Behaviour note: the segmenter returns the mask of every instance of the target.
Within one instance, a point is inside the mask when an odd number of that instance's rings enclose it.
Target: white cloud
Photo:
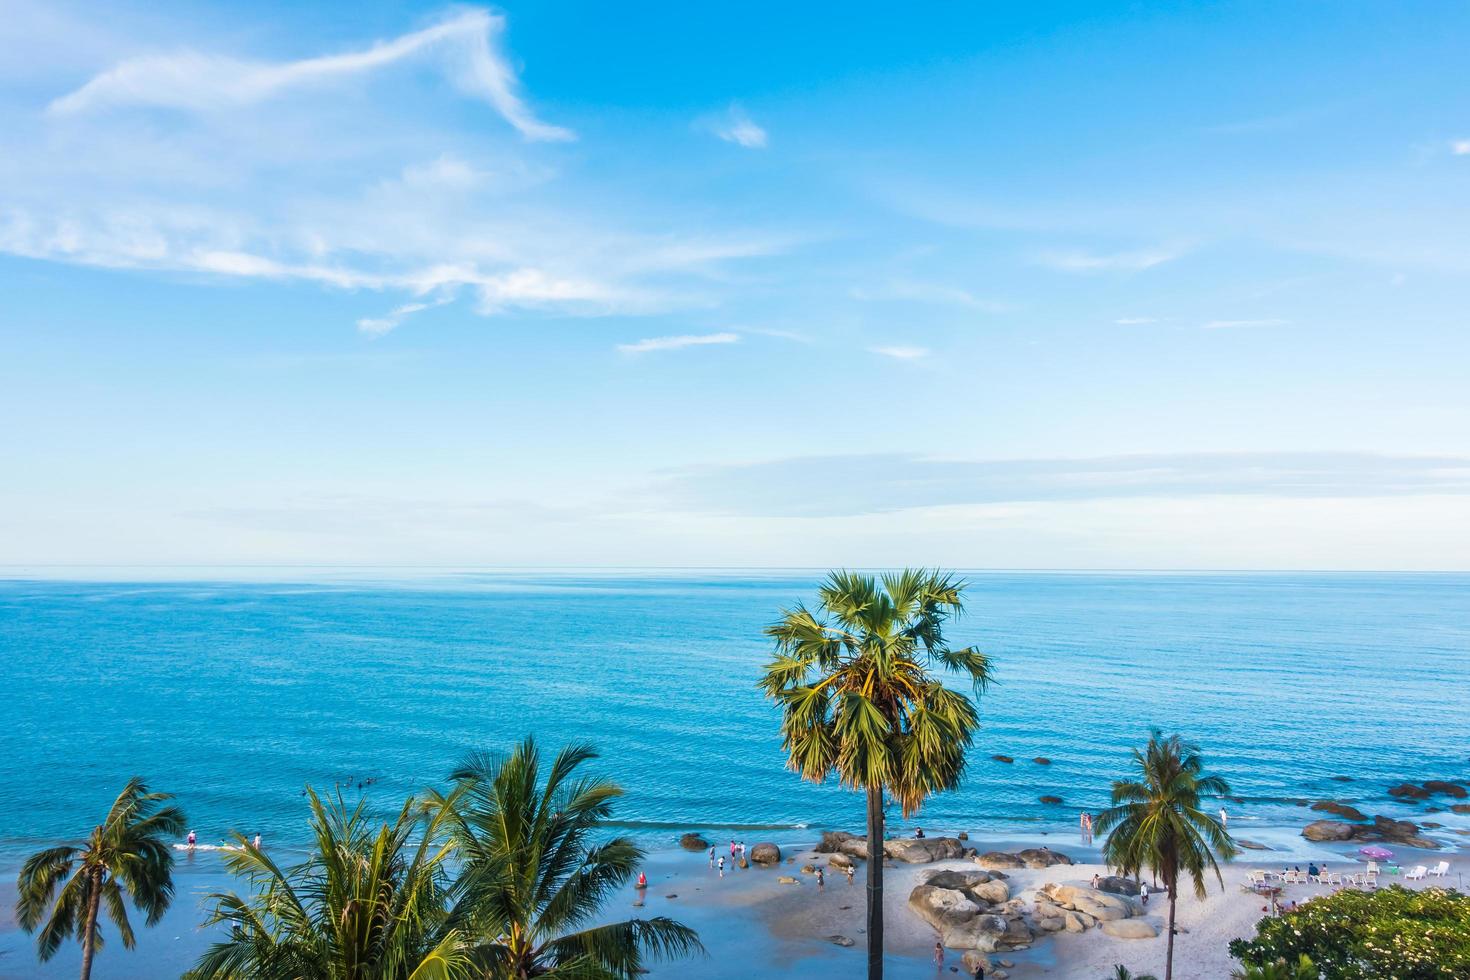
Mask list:
[[[739,104],[732,104],[727,112],[723,116],[705,120],[704,124],[720,139],[750,149],[765,149],[768,143],[768,135],[765,129],[754,122]]]
[[[1036,261],[1045,266],[1066,272],[1143,271],[1177,259],[1184,253],[1182,249],[1159,247],[1158,248],[1103,254],[1078,250],[1042,252],[1036,256]]]
[[[870,353],[901,360],[915,360],[924,358],[930,353],[929,349],[917,346],[895,345],[891,346],[878,346],[867,348]]]
[[[1451,153],[1458,156],[1466,155],[1470,155],[1470,139],[1459,139],[1451,142],[1450,147]]]
[[[1212,320],[1203,324],[1204,329],[1265,328],[1292,325],[1292,320],[1279,318],[1263,318],[1257,319]]]
[[[618,345],[616,349],[623,353],[633,354],[680,349],[695,346],[738,343],[740,339],[740,334],[726,332],[703,335],[683,335],[644,339],[635,343]]]
[[[204,112],[250,105],[283,95],[287,91],[339,77],[366,74],[416,57],[434,57],[456,85],[468,95],[485,100],[528,140],[574,140],[571,130],[538,121],[518,95],[515,72],[492,42],[504,32],[505,17],[473,8],[430,27],[348,53],[274,63],[189,51],[131,58],[98,75],[74,91],[51,102],[51,113],[72,114],[112,107],[145,106]]]
[[[1125,317],[1116,319],[1113,322],[1118,325],[1143,325],[1158,322],[1157,318],[1151,317]]]

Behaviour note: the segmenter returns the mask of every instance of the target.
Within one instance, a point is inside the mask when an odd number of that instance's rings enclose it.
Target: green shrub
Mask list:
[[[1372,893],[1347,890],[1315,899],[1278,918],[1265,918],[1258,924],[1256,938],[1231,942],[1229,952],[1247,966],[1264,966],[1282,958],[1294,963],[1302,955],[1309,956],[1325,980],[1365,980],[1382,977],[1397,980],[1438,980],[1470,977],[1470,896],[1438,887],[1416,892],[1396,886]]]

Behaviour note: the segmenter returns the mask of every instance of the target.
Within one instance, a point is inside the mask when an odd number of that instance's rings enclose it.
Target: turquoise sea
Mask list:
[[[223,571],[167,582],[0,580],[0,658],[5,676],[0,729],[0,863],[8,874],[31,847],[86,831],[131,773],[179,797],[203,843],[220,840],[233,828],[285,847],[305,840],[304,787],[359,789],[386,809],[420,786],[439,782],[467,749],[505,747],[528,731],[547,743],[586,738],[602,748],[601,768],[628,790],[619,815],[653,846],[695,827],[749,838],[799,827],[856,827],[863,813],[858,799],[834,786],[807,785],[783,768],[775,713],[754,687],[770,649],[761,632],[783,605],[810,596],[819,572],[601,572],[289,573],[232,582]],[[927,827],[999,834],[1070,829],[1080,809],[1097,809],[1151,725],[1186,733],[1244,801],[1228,803],[1237,826],[1293,832],[1309,819],[1296,799],[1351,798],[1369,812],[1404,813],[1384,792],[1393,781],[1470,777],[1470,575],[972,573],[968,614],[952,630],[992,653],[998,682],[981,701],[984,724],[962,789],[935,799],[917,820]],[[1470,818],[1444,814],[1445,834]],[[1038,803],[1047,794],[1064,798],[1062,807]]]

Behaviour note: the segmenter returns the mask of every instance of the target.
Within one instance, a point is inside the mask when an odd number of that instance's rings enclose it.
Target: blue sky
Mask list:
[[[1463,3],[1230,4],[634,5],[540,2],[497,8],[408,4],[81,4],[8,0],[0,31],[0,439],[0,563],[344,563],[824,566],[936,563],[966,567],[1189,568],[1470,568],[1470,102],[1463,47],[1470,11]]]

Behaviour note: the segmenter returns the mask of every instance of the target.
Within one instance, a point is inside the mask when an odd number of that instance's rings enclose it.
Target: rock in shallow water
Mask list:
[[[759,865],[770,865],[779,864],[782,858],[780,848],[773,843],[763,842],[755,845],[749,852],[749,860]]]
[[[683,849],[694,851],[706,851],[711,845],[707,840],[695,833],[686,833],[680,839],[680,844]]]
[[[1315,821],[1303,828],[1300,835],[1309,840],[1318,842],[1331,841],[1342,841],[1352,839],[1356,829],[1353,825],[1344,822],[1324,819]]]

